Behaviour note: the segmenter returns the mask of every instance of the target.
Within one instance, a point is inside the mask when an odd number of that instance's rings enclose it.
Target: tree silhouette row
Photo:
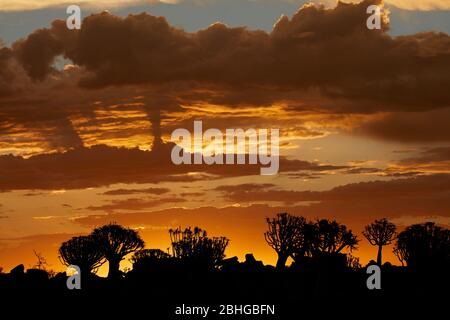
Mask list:
[[[83,273],[89,273],[94,272],[106,261],[108,261],[109,267],[108,278],[116,278],[120,276],[120,272],[119,267],[121,262],[125,256],[140,249],[144,248],[144,242],[136,231],[116,224],[110,224],[94,229],[91,235],[75,237],[62,244],[59,250],[59,256],[62,263],[68,266],[75,265],[79,267]]]
[[[268,230],[264,234],[266,241],[276,252],[278,256],[276,268],[280,269],[284,268],[289,257],[293,259],[296,264],[300,265],[307,259],[336,258],[345,251],[351,252],[356,249],[359,241],[350,229],[334,220],[320,219],[313,222],[307,221],[304,217],[292,215],[288,213],[280,213],[274,218],[266,218]],[[450,231],[431,222],[409,226],[397,235],[397,227],[385,218],[375,221],[365,227],[363,234],[369,243],[378,248],[376,262],[380,267],[382,263],[382,248],[395,242],[393,251],[402,264],[417,270],[437,267],[444,268],[450,266]],[[350,264],[355,263],[351,255]]]
[[[224,237],[208,237],[207,232],[197,227],[184,229],[178,228],[169,230],[172,248],[172,255],[158,249],[144,249],[144,243],[137,231],[115,224],[110,224],[94,229],[90,235],[74,237],[62,244],[59,250],[59,256],[62,263],[66,265],[76,265],[85,273],[93,273],[108,260],[109,265],[108,278],[116,279],[121,277],[120,263],[128,254],[135,253],[131,259],[134,268],[152,267],[157,264],[165,266],[176,263],[190,269],[211,270],[218,268],[225,256],[225,250],[229,243],[228,239]]]
[[[208,237],[207,232],[199,228],[170,229],[171,253],[156,249],[144,249],[144,243],[137,231],[115,224],[109,224],[93,230],[90,235],[74,237],[62,244],[59,250],[60,260],[66,265],[78,265],[83,272],[93,273],[108,260],[109,266],[108,278],[119,278],[122,273],[119,269],[120,263],[129,253],[134,253],[131,260],[134,269],[169,268],[177,263],[185,268],[201,270],[216,270],[220,268],[225,257],[225,252],[230,240],[224,237]],[[357,249],[359,239],[347,226],[334,220],[322,219],[307,221],[304,217],[292,215],[288,213],[280,213],[275,217],[266,219],[268,229],[264,234],[266,242],[274,249],[278,256],[276,269],[284,269],[288,259],[292,258],[295,264],[300,266],[309,260],[337,258],[347,252],[347,266],[355,268],[359,260],[351,255],[352,250]],[[382,248],[395,242],[393,251],[403,265],[416,269],[424,269],[436,266],[449,266],[450,246],[450,230],[437,226],[431,222],[409,226],[403,231],[397,234],[395,225],[384,218],[367,225],[362,233],[369,243],[378,248],[376,263],[382,265]]]

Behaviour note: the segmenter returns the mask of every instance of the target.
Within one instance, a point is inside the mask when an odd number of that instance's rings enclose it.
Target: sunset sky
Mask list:
[[[65,23],[68,0],[0,0],[0,266],[7,270],[23,262],[27,268],[35,263],[34,250],[43,254],[53,270],[64,270],[57,256],[58,245],[73,236],[88,233],[94,227],[113,221],[139,230],[149,248],[169,248],[169,228],[199,226],[214,236],[225,236],[232,239],[226,255],[242,258],[250,252],[266,263],[275,263],[276,255],[264,241],[265,218],[285,211],[312,219],[323,218],[337,219],[359,234],[359,249],[353,253],[364,264],[376,257],[376,249],[370,246],[360,233],[364,226],[378,218],[387,217],[400,228],[429,220],[450,227],[450,0],[385,1],[382,30],[368,30],[366,8],[381,1],[371,0],[353,4],[322,1],[325,6],[305,5],[306,1],[278,0],[95,1],[80,1],[84,19],[81,30],[68,30]],[[280,129],[280,172],[273,176],[259,176],[259,165],[173,165],[170,159],[172,131],[180,127],[192,131],[194,120],[202,120],[204,128]],[[397,264],[391,247],[385,248],[385,259]]]

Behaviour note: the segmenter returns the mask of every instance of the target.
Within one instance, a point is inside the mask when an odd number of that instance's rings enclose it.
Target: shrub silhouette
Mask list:
[[[335,255],[340,253],[347,248],[351,251],[356,248],[358,241],[357,236],[352,233],[352,230],[348,229],[344,224],[340,224],[335,220],[320,219],[315,224],[315,228],[311,233],[313,239],[311,239],[311,249],[309,254],[313,257],[328,255]]]
[[[135,253],[131,259],[131,262],[134,264],[141,261],[146,260],[156,260],[167,259],[171,257],[170,254],[167,253],[159,249],[144,249],[136,252]]]
[[[171,255],[159,249],[144,249],[136,252],[130,260],[133,265],[133,270],[138,271],[160,271],[168,267],[169,264],[171,263],[173,259]]]
[[[349,253],[349,254],[346,255],[346,267],[354,271],[358,271],[362,268],[359,257],[356,257]]]
[[[377,263],[380,267],[382,264],[382,247],[388,245],[392,243],[396,236],[396,226],[385,218],[379,220],[375,220],[375,222],[371,224],[366,226],[363,232],[364,237],[368,240],[371,245],[378,247]]]
[[[33,252],[36,257],[36,264],[32,267],[39,270],[46,270],[48,266],[47,260],[45,258],[41,253],[36,251],[37,250],[33,250]]]
[[[266,242],[275,250],[278,256],[276,268],[280,269],[284,267],[289,256],[299,257],[301,254],[299,249],[303,247],[304,240],[302,236],[303,234],[303,229],[306,222],[303,217],[294,216],[287,213],[279,213],[274,219],[267,218],[266,221],[269,229],[264,234]]]
[[[169,230],[173,254],[175,258],[179,259],[190,267],[193,267],[199,270],[210,270],[217,269],[220,265],[225,256],[225,250],[229,243],[228,239],[224,237],[217,237],[209,238],[206,231],[196,227],[192,230],[190,227],[183,230],[180,228]]]
[[[394,251],[396,255],[402,263],[406,262],[407,266],[414,269],[447,268],[450,266],[450,230],[439,227],[432,222],[428,222],[423,224],[417,224],[410,226],[400,233],[398,236]]]
[[[144,248],[144,242],[136,231],[116,224],[110,224],[94,229],[92,234],[100,250],[109,263],[109,267],[108,278],[115,278],[120,277],[121,273],[119,269],[120,263],[124,258],[127,255],[140,249]]]
[[[103,264],[104,259],[104,255],[99,249],[98,244],[95,239],[91,236],[78,236],[71,239],[63,243],[62,244],[59,249],[59,256],[60,260],[63,264],[67,266],[72,265],[77,265],[83,273],[88,273],[95,272],[97,268]]]

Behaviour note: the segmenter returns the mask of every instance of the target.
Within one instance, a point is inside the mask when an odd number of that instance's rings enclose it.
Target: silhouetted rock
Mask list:
[[[18,265],[12,269],[11,270],[10,272],[11,276],[20,276],[24,275],[25,269],[23,264],[20,264]]]
[[[222,266],[221,270],[225,272],[227,272],[234,271],[238,269],[240,264],[238,259],[239,258],[235,256],[230,258],[224,259],[221,263]]]
[[[246,254],[245,257],[245,262],[249,264],[253,264],[256,263],[256,260],[253,254]]]
[[[49,284],[48,279],[49,281],[49,276],[47,272],[45,270],[35,269],[28,269],[26,273],[26,277],[28,284],[29,287],[30,285],[32,289],[37,290],[46,288]]]
[[[369,266],[373,265],[377,265],[377,262],[375,260],[371,260],[367,263],[366,268]]]
[[[38,269],[28,269],[26,273],[29,278],[37,280],[44,281],[49,279],[49,275],[48,275],[47,271]]]
[[[246,254],[245,256],[245,260],[244,264],[247,268],[255,270],[261,269],[265,266],[264,265],[262,261],[257,261],[254,256],[253,254]]]

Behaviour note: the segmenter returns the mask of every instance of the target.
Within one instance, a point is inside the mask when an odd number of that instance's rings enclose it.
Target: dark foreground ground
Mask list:
[[[319,318],[341,317],[346,318],[365,318],[376,313],[390,315],[397,313],[403,319],[420,308],[427,310],[428,316],[419,318],[431,319],[431,312],[437,312],[445,318],[450,306],[449,273],[442,270],[419,272],[400,267],[386,266],[382,267],[381,290],[368,290],[366,283],[368,276],[364,268],[357,271],[346,268],[338,268],[328,265],[298,268],[294,267],[279,271],[269,266],[263,266],[254,261],[248,261],[220,271],[204,272],[185,269],[181,270],[131,270],[120,279],[112,280],[92,276],[83,278],[81,290],[67,290],[66,275],[62,273],[50,278],[45,271],[32,269],[25,271],[19,268],[8,274],[0,274],[0,293],[3,306],[13,306],[17,312],[29,311],[28,305],[38,318],[52,318],[52,311],[60,318],[75,316],[85,319],[102,318],[119,318],[168,319],[268,319],[310,319],[310,315],[315,315]],[[209,307],[208,315],[188,315],[191,307]],[[177,310],[186,313],[183,315],[176,314]]]

